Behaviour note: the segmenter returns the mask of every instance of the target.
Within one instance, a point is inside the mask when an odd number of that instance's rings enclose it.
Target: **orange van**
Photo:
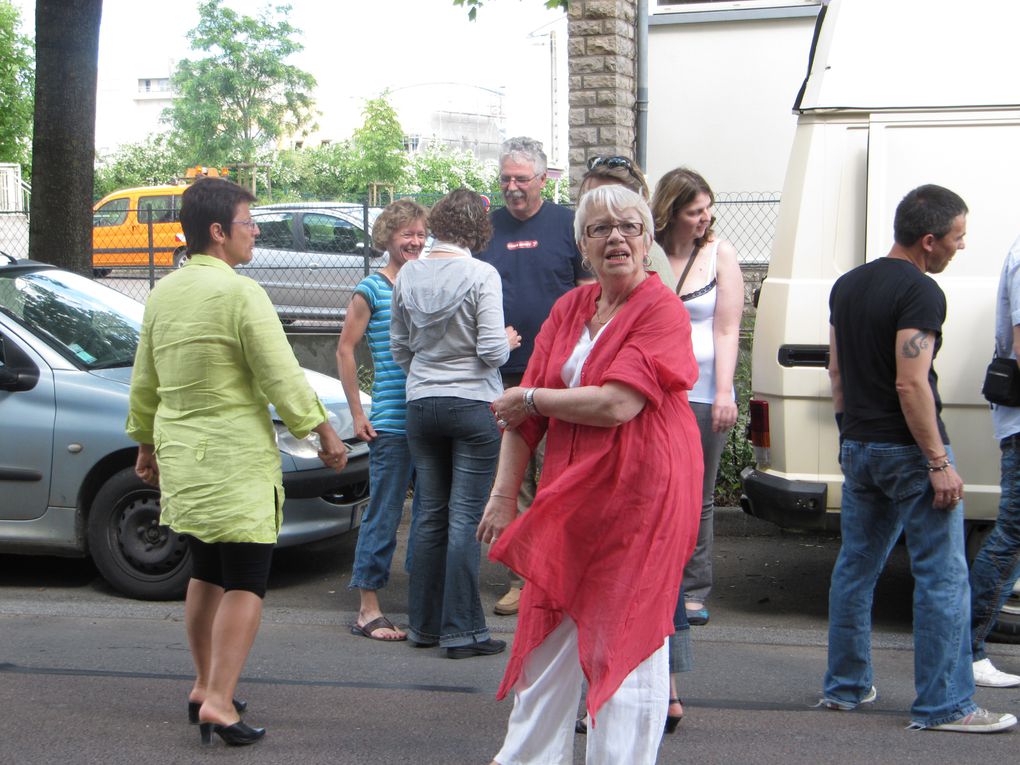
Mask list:
[[[124,266],[149,266],[150,246],[154,265],[158,267],[178,267],[186,260],[185,240],[179,220],[181,195],[188,185],[132,188],[113,192],[102,199],[94,206],[93,231],[93,268],[98,271]]]

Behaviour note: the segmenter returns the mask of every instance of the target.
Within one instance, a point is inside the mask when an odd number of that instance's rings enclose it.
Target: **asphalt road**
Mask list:
[[[264,742],[246,749],[202,748],[184,713],[191,668],[183,631],[183,604],[134,602],[111,593],[88,562],[0,555],[0,763],[187,763],[213,761],[317,764],[488,763],[501,742],[510,703],[493,698],[507,656],[450,661],[434,650],[370,641],[348,633],[357,607],[357,594],[347,591],[355,540],[349,538],[310,549],[278,551],[263,623],[238,692],[251,703],[247,719],[270,729]],[[694,628],[695,670],[682,678],[686,715],[676,734],[664,738],[659,763],[815,763],[845,761],[906,764],[1016,762],[1020,731],[990,736],[904,731],[913,694],[910,625],[911,578],[903,550],[896,550],[877,591],[873,653],[880,699],[873,707],[849,714],[814,709],[825,661],[826,588],[839,542],[830,537],[780,535],[774,528],[730,510],[720,513],[710,625]],[[407,576],[398,567],[383,597],[392,619],[406,623]],[[1020,711],[1020,690],[978,690],[977,703],[999,710]],[[503,590],[501,573],[486,561],[482,570],[483,596],[488,612]],[[1003,669],[1020,672],[1020,647],[995,645],[991,654]],[[515,618],[491,616],[490,625],[497,636],[512,639]],[[583,739],[579,736],[574,763],[583,763]]]

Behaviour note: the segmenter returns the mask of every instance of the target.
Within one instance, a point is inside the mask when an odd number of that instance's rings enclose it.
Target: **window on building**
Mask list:
[[[676,13],[737,10],[821,5],[823,0],[656,0],[653,13]]]

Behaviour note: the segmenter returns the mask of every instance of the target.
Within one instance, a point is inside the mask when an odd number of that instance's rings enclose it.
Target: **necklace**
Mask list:
[[[604,319],[600,316],[599,299],[596,299],[595,304],[595,314],[594,319],[600,324],[605,325],[623,306],[629,299],[631,293],[629,293],[612,308]]]

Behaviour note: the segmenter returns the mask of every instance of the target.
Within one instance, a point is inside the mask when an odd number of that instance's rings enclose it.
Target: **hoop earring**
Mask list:
[[[586,256],[582,256],[581,261],[581,267],[585,270],[590,272],[592,270],[591,261]]]
[[[646,269],[650,268],[652,266],[652,262],[649,254],[646,253],[643,259],[643,264]]]

